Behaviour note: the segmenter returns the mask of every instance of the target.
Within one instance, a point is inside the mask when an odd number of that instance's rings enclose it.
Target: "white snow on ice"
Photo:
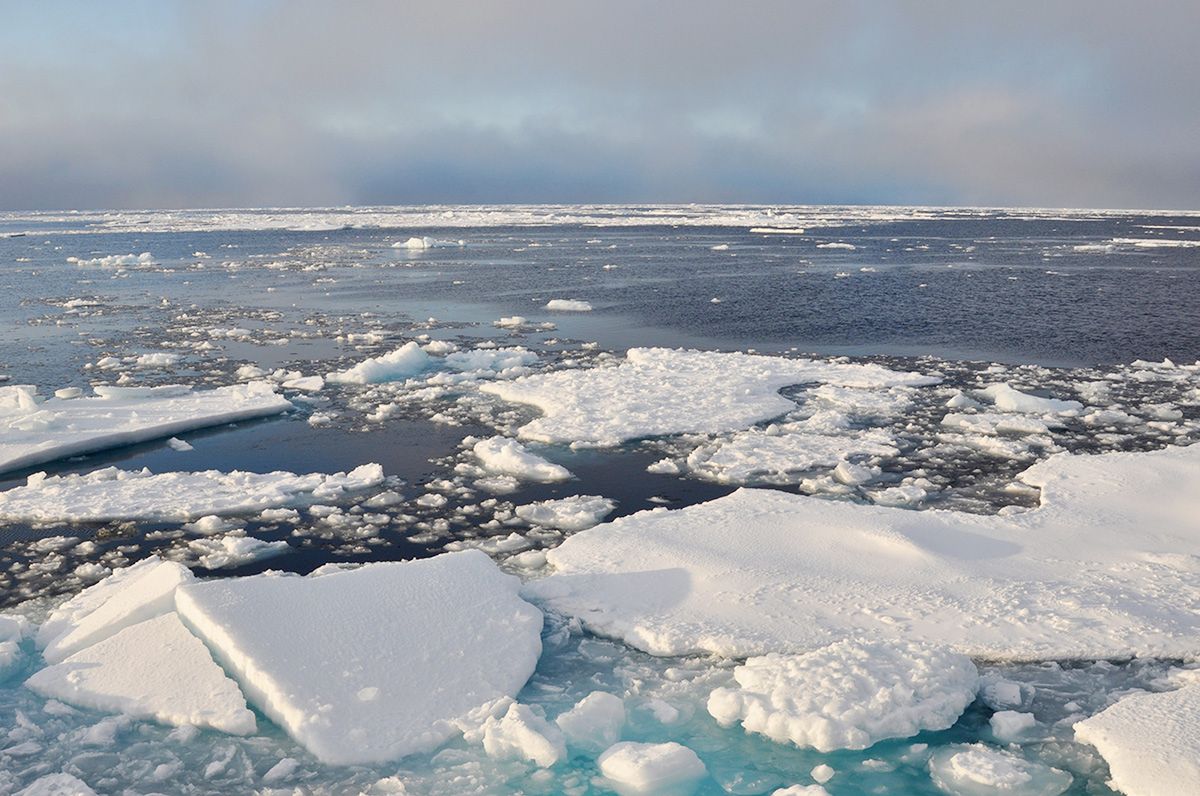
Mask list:
[[[524,481],[549,482],[568,480],[573,476],[566,468],[551,462],[531,452],[519,441],[497,436],[478,441],[472,448],[473,453],[479,460],[484,470],[495,475],[507,475]]]

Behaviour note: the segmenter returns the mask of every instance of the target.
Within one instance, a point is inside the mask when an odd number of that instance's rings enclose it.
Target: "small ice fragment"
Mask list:
[[[593,752],[599,752],[615,744],[619,739],[626,720],[626,714],[623,699],[608,692],[596,691],[579,701],[573,708],[555,718],[555,722],[562,731],[569,745]]]
[[[613,783],[621,794],[671,793],[686,793],[708,773],[705,766],[693,750],[674,742],[650,743],[621,742],[609,747],[597,760],[601,773]]]

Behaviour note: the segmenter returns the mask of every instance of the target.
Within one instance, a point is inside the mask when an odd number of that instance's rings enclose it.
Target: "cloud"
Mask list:
[[[511,201],[741,201],[1200,207],[1200,85],[1200,51],[1189,39],[1200,24],[1200,8],[1193,3],[1066,2],[1050,4],[695,2],[316,3],[259,1],[204,4],[113,3],[98,15],[86,5],[29,4],[0,35],[0,208]]]

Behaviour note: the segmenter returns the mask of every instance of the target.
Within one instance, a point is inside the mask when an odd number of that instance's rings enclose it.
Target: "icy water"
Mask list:
[[[37,384],[43,393],[100,383],[226,385],[246,380],[246,365],[276,379],[341,370],[410,341],[445,341],[463,351],[520,346],[538,355],[531,372],[590,366],[637,345],[848,358],[941,377],[938,388],[908,395],[895,407],[853,414],[854,427],[889,434],[898,452],[878,460],[880,487],[922,481],[925,507],[988,513],[1036,503],[1037,495],[1009,488],[1018,472],[1054,451],[1148,450],[1200,440],[1200,394],[1194,381],[1166,376],[1149,363],[1200,358],[1200,216],[1117,212],[941,210],[880,208],[530,207],[0,215],[0,384]],[[513,506],[570,495],[600,495],[616,501],[612,518],[659,506],[677,508],[723,496],[744,483],[868,503],[874,492],[838,486],[823,463],[799,472],[734,475],[691,453],[729,437],[688,435],[635,441],[604,450],[536,445],[536,452],[574,472],[575,480],[490,495],[471,485],[464,439],[510,432],[538,414],[531,407],[506,403],[466,382],[429,391],[413,385],[329,385],[318,393],[284,390],[297,408],[284,416],[180,434],[194,449],[180,452],[160,440],[0,475],[0,490],[20,485],[34,469],[62,475],[100,469],[335,472],[378,461],[402,502],[365,510],[348,499],[332,517],[302,511],[295,521],[244,517],[236,524],[253,537],[290,544],[284,555],[207,570],[188,544],[194,537],[175,523],[0,524],[0,606],[39,618],[52,603],[94,581],[95,572],[158,552],[213,578],[281,569],[305,573],[327,563],[400,560],[476,545],[519,573],[508,554],[558,545],[564,534],[513,519]],[[307,793],[396,792],[395,776],[413,793],[606,793],[593,758],[580,756],[544,772],[522,762],[490,760],[477,746],[454,741],[433,757],[363,768],[326,768],[260,715],[260,735],[241,739],[59,709],[20,686],[37,661],[32,649],[0,688],[0,795],[16,791],[43,773],[69,770],[103,793],[231,793],[275,787]],[[987,724],[994,707],[978,700],[950,730],[824,755],[717,725],[704,708],[707,693],[730,679],[729,661],[653,658],[549,617],[540,668],[519,698],[555,716],[595,689],[629,694],[626,740],[676,740],[696,750],[710,770],[698,793],[756,794],[813,781],[810,771],[822,762],[837,771],[825,787],[833,794],[939,792],[929,775],[929,758],[941,746],[977,742],[1003,747]],[[1072,742],[1071,721],[1105,707],[1121,691],[1162,682],[1172,661],[1047,663],[983,668],[1027,685],[1039,729],[1015,747],[1023,757],[1071,772],[1070,793],[1108,794],[1106,766],[1093,749]],[[1003,440],[946,434],[947,398],[998,379],[1037,395],[1076,398],[1095,383],[1088,405],[1122,408],[1128,421],[1067,419],[1050,433]],[[787,388],[801,420],[827,405],[801,388]],[[265,772],[286,756],[300,764],[280,782],[263,782]],[[587,301],[591,312],[549,312],[551,298]],[[137,365],[136,356],[176,354],[167,366]],[[423,248],[395,247],[413,237],[428,239]],[[516,547],[500,542],[515,530],[524,535]],[[664,722],[660,702],[677,714]]]

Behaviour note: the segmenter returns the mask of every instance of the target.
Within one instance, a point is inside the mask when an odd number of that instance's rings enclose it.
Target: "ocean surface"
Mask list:
[[[536,206],[0,214],[0,385],[33,384],[42,392],[101,384],[220,386],[245,381],[244,367],[322,375],[389,352],[407,340],[444,341],[462,350],[518,346],[536,354],[535,372],[590,365],[634,347],[690,348],[879,363],[897,370],[939,374],[946,390],[971,390],[987,373],[1037,395],[1073,398],[1080,385],[1108,379],[1120,406],[1169,406],[1179,417],[1144,413],[1118,433],[1068,420],[1049,445],[1030,444],[1008,456],[966,445],[956,456],[928,456],[938,437],[947,393],[920,398],[905,413],[854,422],[904,439],[882,470],[889,484],[920,474],[938,487],[921,506],[990,514],[1037,498],[1007,489],[1019,471],[1053,451],[1150,450],[1197,439],[1198,406],[1186,400],[1193,385],[1126,378],[1151,363],[1200,360],[1200,213],[893,208],[645,206]],[[206,578],[253,574],[272,568],[307,573],[324,564],[426,558],[462,541],[474,547],[499,531],[479,529],[480,495],[444,487],[464,461],[463,439],[488,436],[536,417],[536,409],[459,394],[382,395],[354,385],[328,385],[318,393],[286,392],[298,408],[282,416],[180,434],[193,450],[180,451],[159,440],[0,474],[0,490],[18,486],[35,471],[70,475],[113,465],[122,469],[335,472],[378,461],[405,502],[369,531],[323,528],[315,520],[240,522],[250,536],[289,543],[287,553],[207,571],[180,551],[187,544],[175,523],[0,523],[0,607],[37,613],[88,582],[70,574],[79,564],[174,551]],[[461,743],[432,758],[360,770],[323,768],[266,720],[259,739],[229,739],[207,731],[183,746],[157,724],[126,728],[107,746],[78,741],[78,731],[101,719],[89,711],[45,719],[44,700],[22,689],[20,671],[0,685],[0,726],[40,725],[36,754],[0,757],[0,793],[14,792],[43,768],[98,776],[102,792],[251,792],[272,762],[286,755],[301,760],[300,792],[359,792],[398,771],[412,792],[604,792],[591,762],[577,762],[548,777],[493,763]],[[698,792],[754,794],[803,781],[818,762],[838,770],[829,793],[934,793],[925,746],[988,742],[988,707],[976,703],[950,730],[823,756],[715,725],[698,702],[682,725],[669,729],[631,717],[631,738],[679,740],[701,752],[711,773]],[[727,478],[645,469],[665,457],[683,461],[699,440],[636,440],[609,449],[543,446],[537,451],[577,476],[566,483],[523,483],[494,499],[514,505],[578,494],[610,497],[617,517],[660,506],[678,508],[720,497],[745,484],[813,494],[825,466],[793,477]],[[602,639],[575,634],[548,652],[522,699],[555,711],[604,684],[668,682],[673,668],[708,664],[657,659]],[[1012,680],[1037,684],[1039,720],[1050,726],[1076,708],[1161,677],[1170,661],[1055,663],[996,667]],[[1069,793],[1109,794],[1103,762],[1059,727],[1023,750],[1028,758],[1073,772]],[[38,542],[59,536],[90,541],[85,555]],[[158,784],[141,759],[180,763]],[[590,312],[548,311],[552,298],[588,302]],[[173,354],[167,366],[138,366],[137,356]],[[221,754],[237,761],[206,777],[208,762]],[[562,537],[549,535],[530,544],[550,548]]]

